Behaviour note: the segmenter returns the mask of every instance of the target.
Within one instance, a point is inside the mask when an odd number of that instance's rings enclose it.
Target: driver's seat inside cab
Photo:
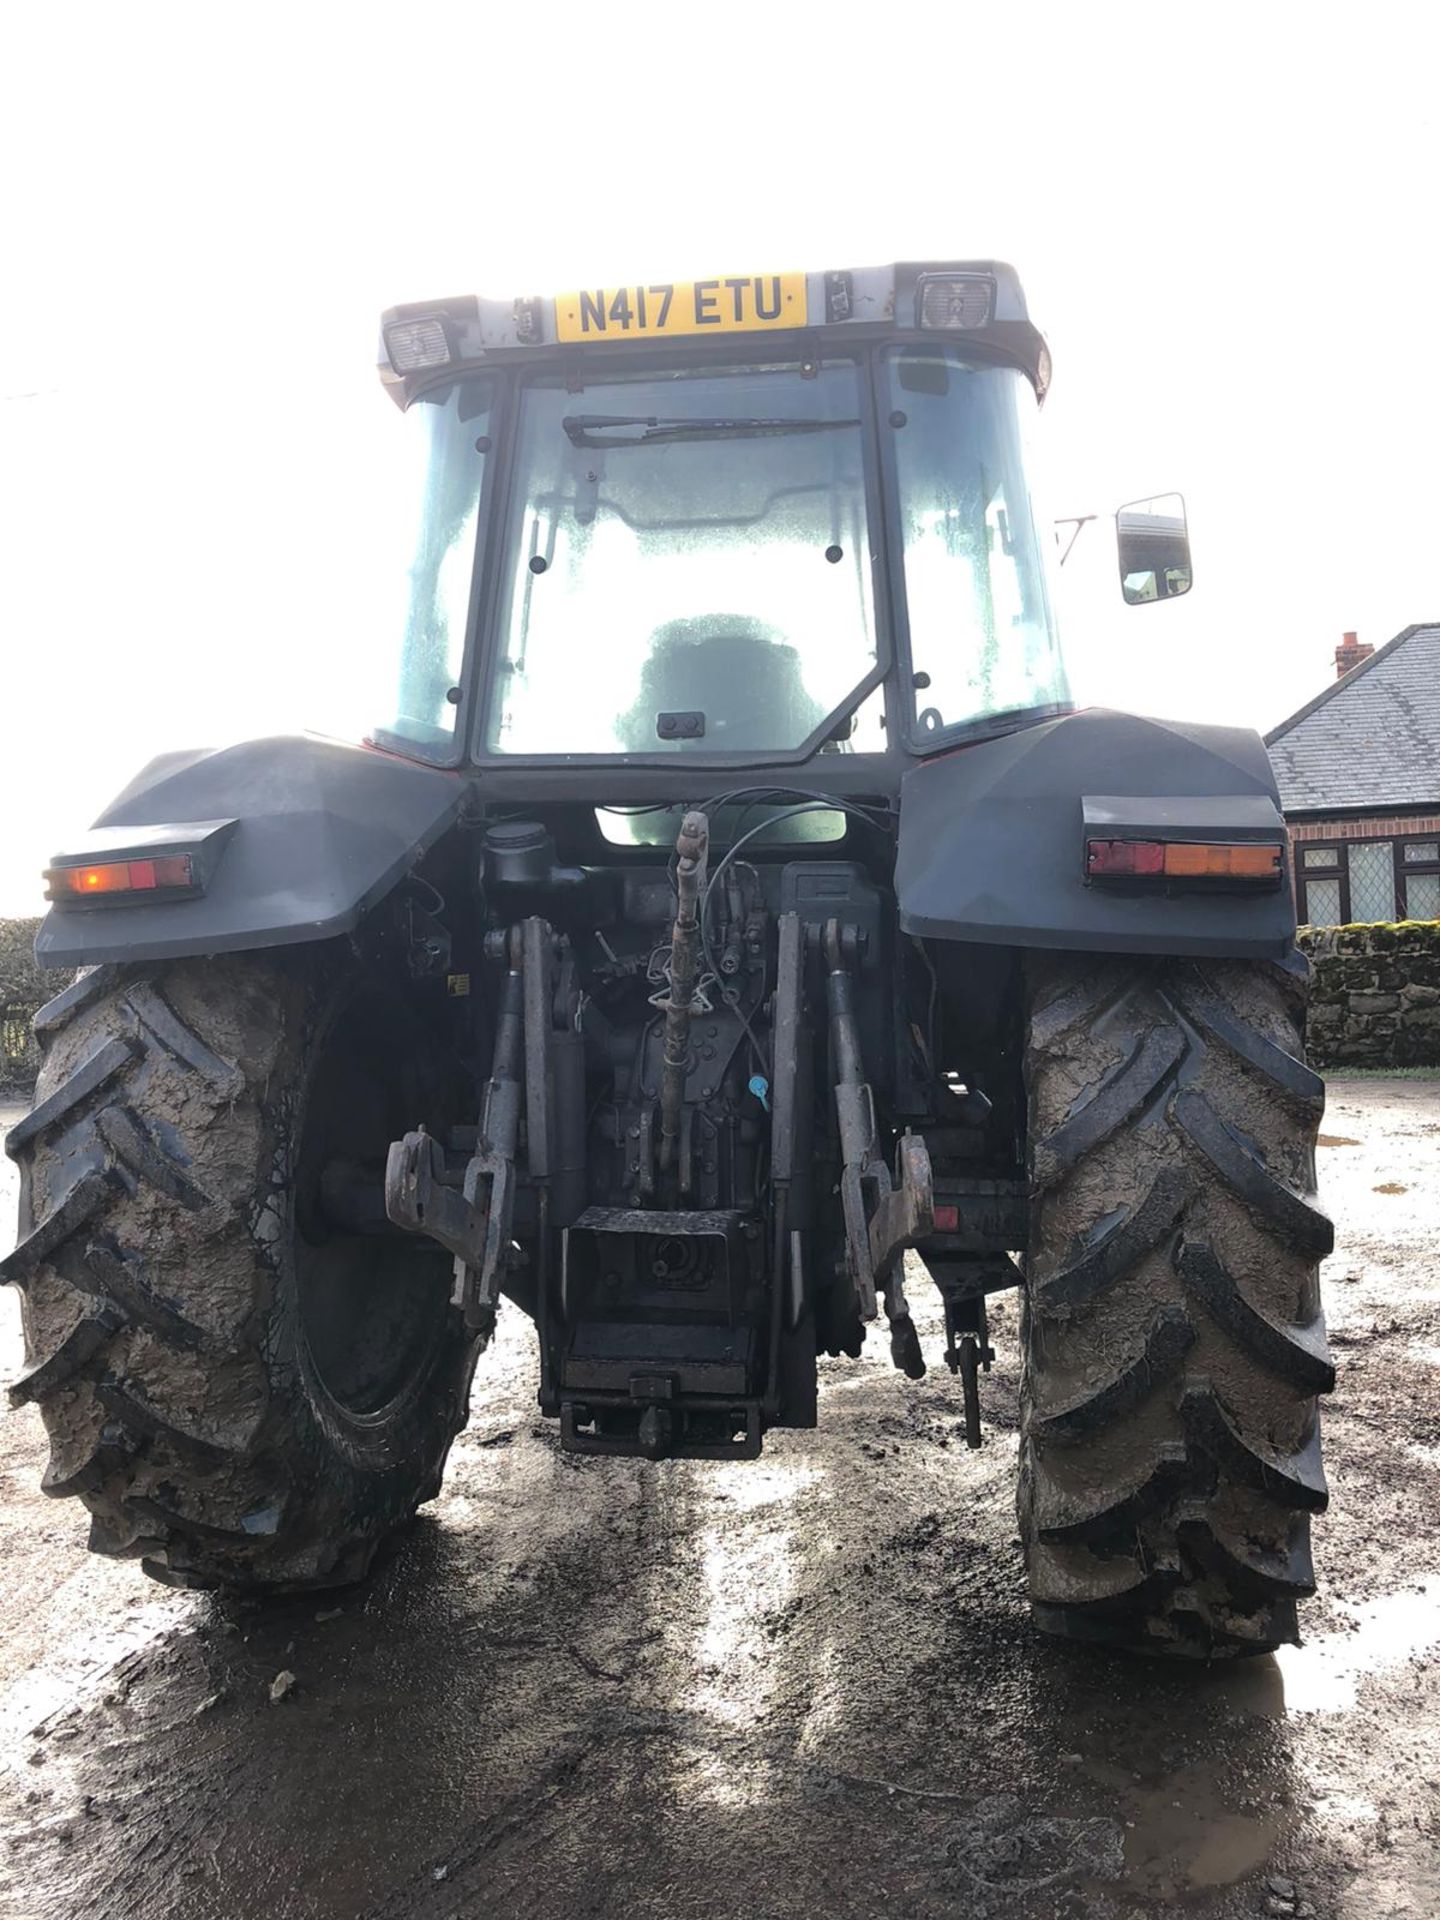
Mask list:
[[[717,614],[671,620],[656,630],[642,670],[637,698],[619,724],[624,750],[641,753],[703,739],[709,752],[793,749],[820,724],[826,710],[805,689],[798,652],[770,625],[745,616]]]

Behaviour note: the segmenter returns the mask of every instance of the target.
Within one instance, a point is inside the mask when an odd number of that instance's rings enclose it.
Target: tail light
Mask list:
[[[195,890],[195,875],[191,857],[187,852],[158,858],[51,867],[45,876],[51,885],[46,897],[52,901],[108,895],[182,891],[187,893]]]
[[[1275,841],[1228,842],[1090,838],[1086,842],[1085,873],[1088,882],[1154,883],[1217,882],[1244,888],[1276,889],[1283,879],[1283,848]]]
[[[47,901],[61,908],[176,902],[203,895],[238,822],[225,820],[94,829],[79,843],[55,855],[45,873]]]

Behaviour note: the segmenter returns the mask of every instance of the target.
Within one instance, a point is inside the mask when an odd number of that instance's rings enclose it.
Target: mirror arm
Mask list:
[[[1054,524],[1058,527],[1067,525],[1074,528],[1069,540],[1059,558],[1058,566],[1063,567],[1075,545],[1084,526],[1099,517],[1093,513],[1079,516],[1066,516],[1058,518]]]

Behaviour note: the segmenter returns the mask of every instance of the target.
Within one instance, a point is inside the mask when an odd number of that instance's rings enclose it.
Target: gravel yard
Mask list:
[[[87,1557],[81,1508],[40,1495],[44,1435],[32,1409],[0,1414],[0,1835],[0,1912],[25,1920],[350,1916],[755,1916],[967,1915],[967,1920],[1141,1920],[1289,1914],[1361,1920],[1440,1914],[1440,1079],[1335,1079],[1321,1141],[1322,1192],[1340,1231],[1324,1280],[1340,1385],[1325,1415],[1332,1508],[1316,1529],[1321,1592],[1302,1612],[1305,1647],[1226,1670],[1182,1671],[1057,1648],[1029,1632],[1013,1518],[1016,1303],[1001,1302],[981,1453],[963,1447],[958,1389],[939,1362],[938,1315],[921,1325],[933,1371],[917,1384],[892,1373],[876,1340],[860,1362],[822,1362],[821,1430],[773,1436],[758,1464],[641,1463],[564,1457],[533,1411],[529,1325],[512,1312],[483,1367],[444,1490],[388,1565],[362,1590],[260,1608],[153,1587],[134,1566]],[[0,1371],[12,1378],[21,1361],[17,1303],[0,1299]],[[0,1246],[13,1226],[13,1169],[4,1161]]]

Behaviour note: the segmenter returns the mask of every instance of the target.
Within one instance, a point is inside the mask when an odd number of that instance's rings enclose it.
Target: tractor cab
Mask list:
[[[426,759],[491,765],[774,766],[847,756],[907,757],[1070,708],[1047,577],[1054,538],[1034,499],[1026,443],[1049,377],[1049,357],[1009,267],[986,263],[594,288],[537,300],[458,299],[395,309],[384,315],[382,376],[424,451],[397,698],[375,735],[382,745]]]

